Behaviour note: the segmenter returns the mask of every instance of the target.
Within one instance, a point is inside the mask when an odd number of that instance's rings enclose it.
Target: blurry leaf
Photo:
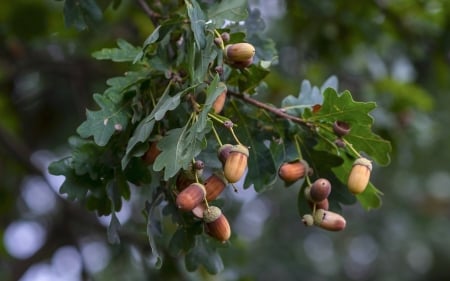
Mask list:
[[[160,213],[158,211],[158,206],[161,202],[163,198],[162,192],[157,197],[153,199],[150,203],[147,200],[145,209],[147,216],[147,234],[152,252],[152,254],[156,259],[155,267],[158,269],[161,268],[163,262],[161,254],[160,254],[155,240],[155,236],[161,236],[162,234],[160,217]]]
[[[369,114],[377,105],[373,102],[355,102],[351,96],[350,92],[346,91],[339,95],[333,88],[327,88],[324,93],[324,102],[319,112],[313,113],[308,109],[305,110],[303,117],[308,121],[313,121],[325,124],[319,128],[325,131],[332,132],[332,124],[336,121],[346,122],[350,125],[351,129],[349,134],[345,136],[345,140],[349,141],[357,151],[363,151],[369,155],[374,160],[381,165],[387,165],[390,161],[389,155],[391,148],[389,141],[383,139],[372,132],[371,127],[373,123],[373,119]],[[334,143],[335,137],[331,139],[321,139],[322,142]]]
[[[208,18],[213,20],[215,28],[219,28],[224,26],[226,20],[238,22],[246,19],[248,15],[247,10],[247,0],[229,0],[227,1],[221,1],[209,7],[207,12]]]
[[[111,219],[107,231],[108,242],[112,244],[120,244],[120,238],[119,233],[121,226],[121,225],[117,217],[115,212],[114,211],[111,215]]]
[[[196,235],[195,246],[187,254],[185,259],[186,267],[188,271],[194,271],[198,269],[199,265],[203,265],[206,270],[211,274],[216,274],[222,271],[224,268],[223,262],[220,255],[218,253],[216,248],[210,240],[204,235]]]
[[[82,123],[77,129],[78,134],[83,138],[87,138],[93,136],[96,144],[100,146],[105,146],[116,130],[116,126],[120,126],[123,131],[128,123],[128,111],[122,106],[120,107],[115,104],[109,99],[99,94],[94,94],[93,98],[100,107],[101,109],[97,111],[93,111],[87,110],[87,120]]]
[[[185,2],[191,26],[198,49],[202,50],[206,46],[205,31],[206,17],[204,13],[199,5],[196,0],[185,0]]]
[[[173,235],[170,241],[168,250],[171,255],[176,257],[186,253],[193,247],[195,246],[196,237],[197,231],[191,227],[179,227]],[[196,226],[195,223],[194,226]]]
[[[396,112],[404,110],[410,107],[413,107],[423,111],[429,111],[434,107],[434,102],[432,96],[425,90],[416,84],[403,82],[393,79],[386,78],[380,80],[375,83],[375,87],[377,92],[383,94],[388,94],[392,95],[393,99],[392,109]]]
[[[72,26],[76,27],[78,30],[82,30],[88,27],[92,27],[94,23],[99,21],[102,17],[102,12],[95,0],[65,0],[64,9],[64,15],[65,25],[69,27]]]
[[[300,92],[297,98],[291,95],[290,95],[283,99],[281,104],[282,108],[286,110],[286,112],[295,116],[300,116],[303,112],[305,108],[311,108],[315,105],[321,105],[323,102],[323,93],[327,88],[331,88],[337,91],[338,87],[338,79],[334,76],[330,76],[323,84],[320,88],[311,85],[311,83],[307,80],[303,80],[301,86]]]
[[[248,93],[250,94],[255,92],[255,89],[270,72],[269,70],[259,65],[252,64],[252,65],[242,70],[238,70],[234,69],[233,70],[227,82],[231,85],[238,85],[240,93]]]
[[[126,41],[122,39],[118,39],[117,42],[119,48],[105,48],[99,51],[94,52],[92,55],[95,58],[99,60],[111,60],[117,62],[132,62],[141,51],[142,51],[140,47],[135,47]]]

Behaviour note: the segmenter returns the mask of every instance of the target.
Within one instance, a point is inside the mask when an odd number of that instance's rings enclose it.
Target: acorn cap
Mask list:
[[[356,159],[353,164],[353,166],[357,165],[361,165],[367,167],[371,172],[372,170],[372,162],[366,158],[362,157],[361,157],[357,159]]]
[[[236,144],[238,145],[234,145],[230,150],[230,153],[237,152],[241,153],[247,156],[247,157],[249,156],[249,152],[248,148],[240,144]]]
[[[206,208],[203,213],[203,219],[206,223],[210,223],[216,221],[222,214],[222,213],[221,209],[215,206],[209,206],[209,208]]]

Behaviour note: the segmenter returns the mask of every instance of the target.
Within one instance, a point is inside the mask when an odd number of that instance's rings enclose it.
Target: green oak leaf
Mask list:
[[[194,271],[198,269],[199,265],[203,265],[206,270],[211,274],[216,274],[222,271],[224,267],[222,259],[220,255],[217,251],[217,247],[213,241],[204,235],[197,235],[195,241],[195,246],[186,254],[185,261],[186,267],[188,271]]]
[[[150,71],[146,69],[142,69],[144,70],[134,72],[132,71],[126,72],[124,76],[114,77],[107,80],[106,84],[110,87],[105,90],[104,94],[115,103],[121,102],[124,97],[124,92],[128,91],[132,89],[145,80],[149,78]]]
[[[206,44],[205,33],[206,17],[199,4],[194,0],[185,0],[185,2],[191,26],[198,49],[202,50]]]
[[[115,104],[108,98],[99,94],[95,94],[92,96],[101,109],[97,111],[86,110],[87,120],[82,123],[77,129],[77,132],[81,137],[86,138],[93,136],[96,144],[100,146],[105,146],[109,141],[111,137],[119,126],[123,131],[128,124],[128,110],[123,106],[119,106]]]
[[[248,16],[247,7],[247,1],[243,0],[229,0],[227,1],[221,1],[210,6],[207,12],[208,18],[213,19],[215,28],[219,28],[222,27],[226,21],[233,21],[237,22],[245,20]]]
[[[98,60],[111,60],[115,62],[133,62],[136,57],[142,50],[140,47],[136,47],[126,41],[122,39],[118,39],[117,44],[119,48],[103,48],[102,50],[94,52],[92,56]]]
[[[356,151],[364,152],[380,165],[386,165],[390,163],[390,158],[389,154],[391,150],[391,146],[390,142],[373,133],[371,129],[373,123],[373,119],[369,112],[376,108],[375,102],[355,102],[352,97],[349,91],[338,94],[333,88],[328,88],[323,92],[324,100],[322,106],[319,111],[313,113],[309,108],[305,109],[303,117],[306,121],[316,123],[319,131],[319,135],[323,136],[320,140],[318,148],[322,146],[327,147],[334,142],[336,137],[331,134],[332,130],[332,124],[336,121],[340,121],[347,122],[351,128],[350,133],[343,138],[350,143]]]

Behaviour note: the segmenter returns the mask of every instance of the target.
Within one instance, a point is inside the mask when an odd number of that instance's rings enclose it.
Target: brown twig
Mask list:
[[[288,120],[306,127],[311,128],[314,126],[310,123],[303,119],[302,118],[291,115],[283,111],[282,109],[268,105],[257,100],[252,98],[245,94],[235,93],[237,92],[228,91],[228,93],[232,96],[242,100],[245,102],[250,104],[268,111],[281,118]]]
[[[137,0],[138,3],[146,14],[147,14],[151,21],[154,26],[154,27],[158,26],[158,22],[161,17],[161,15],[152,10],[149,5],[144,1],[146,0]]]

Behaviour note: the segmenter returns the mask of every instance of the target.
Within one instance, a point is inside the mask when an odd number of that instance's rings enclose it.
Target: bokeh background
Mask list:
[[[187,274],[181,259],[168,259],[160,272],[151,267],[152,258],[142,223],[143,199],[136,195],[125,205],[118,218],[124,226],[121,245],[110,245],[106,240],[107,218],[99,218],[78,205],[67,201],[57,192],[62,179],[47,174],[48,163],[67,154],[67,139],[85,118],[85,107],[92,108],[92,93],[104,91],[106,78],[122,74],[129,66],[96,61],[90,55],[93,51],[113,46],[119,37],[139,46],[154,28],[136,1],[125,1],[116,9],[105,7],[103,18],[94,28],[82,31],[64,26],[62,1],[20,0],[0,2],[0,280],[299,280],[378,280],[382,281],[449,280],[450,248],[450,111],[450,2],[445,0],[373,0],[365,1],[249,0],[251,14],[266,20],[261,32],[275,41],[280,60],[269,76],[267,101],[276,104],[288,94],[297,95],[303,78],[318,86],[333,74],[339,79],[339,89],[351,91],[357,101],[377,101],[378,107],[374,112],[376,132],[393,143],[392,163],[387,167],[375,167],[372,181],[384,194],[382,208],[365,212],[358,204],[342,208],[348,224],[344,232],[330,233],[314,228],[305,228],[298,217],[295,200],[298,188],[286,189],[281,185],[263,194],[256,194],[251,190],[225,194],[226,200],[235,200],[230,214],[235,236],[231,247],[222,249],[226,271],[216,276],[210,276],[203,270]],[[167,7],[178,5],[179,1],[161,1]]]

